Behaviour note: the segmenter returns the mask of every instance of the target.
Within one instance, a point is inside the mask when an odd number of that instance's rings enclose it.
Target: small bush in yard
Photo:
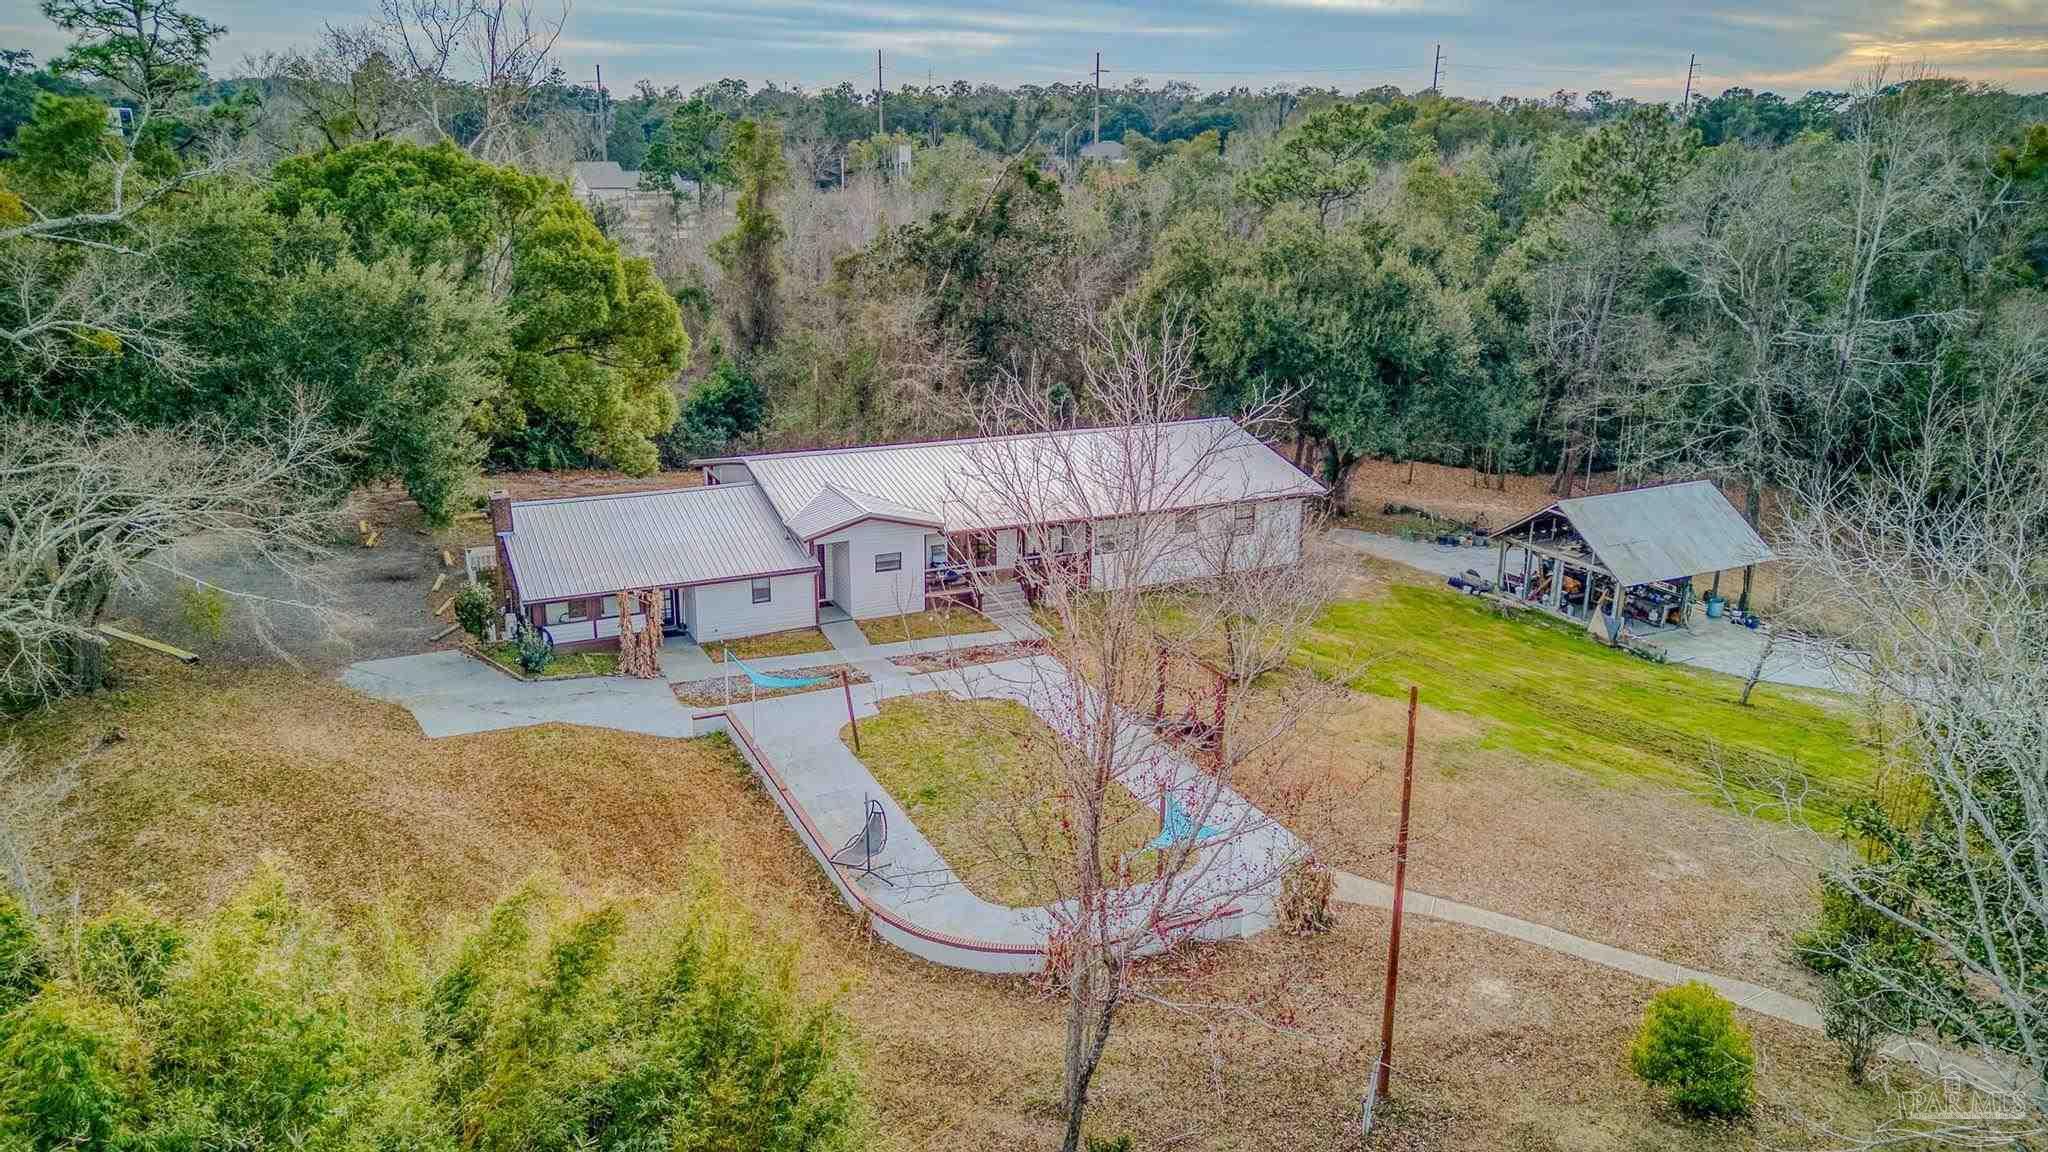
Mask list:
[[[1745,1113],[1750,1105],[1754,1072],[1754,1058],[1749,1033],[1735,1020],[1732,1005],[1707,985],[1695,982],[1663,990],[1649,1001],[1630,1056],[1633,1069],[1645,1081],[1668,1089],[1673,1103],[1682,1111],[1700,1116],[1731,1116]]]
[[[521,668],[527,675],[538,675],[544,672],[552,662],[554,655],[554,647],[551,638],[544,632],[522,621],[516,641],[517,658]]]
[[[484,641],[496,608],[491,592],[479,583],[470,582],[464,584],[454,597],[453,612],[456,620],[465,632],[480,644]]]

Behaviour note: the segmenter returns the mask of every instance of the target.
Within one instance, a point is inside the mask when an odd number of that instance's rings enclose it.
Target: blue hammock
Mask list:
[[[1193,819],[1176,797],[1169,792],[1166,801],[1161,833],[1145,847],[1154,850],[1171,847],[1192,841],[1197,843],[1225,834],[1221,830],[1205,824],[1198,829],[1193,826]]]
[[[754,670],[733,656],[727,648],[723,654],[729,663],[738,667],[755,686],[774,689],[779,688],[801,688],[826,683],[836,677],[830,676],[806,677],[791,677],[779,676]]]

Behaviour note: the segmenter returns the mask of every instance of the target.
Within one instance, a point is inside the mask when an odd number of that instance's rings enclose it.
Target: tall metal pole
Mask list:
[[[885,93],[883,77],[883,67],[882,50],[877,48],[877,111],[878,135],[886,135],[883,104]]]
[[[858,727],[850,691],[850,679],[846,670],[842,668],[839,673],[849,718],[849,727],[852,734],[854,751],[857,756],[860,752],[860,745]]]
[[[1441,45],[1439,42],[1435,47],[1435,51],[1432,70],[1432,81],[1430,87],[1432,91],[1437,91],[1439,87],[1441,56]]]
[[[1690,90],[1694,74],[1697,53],[1689,54],[1688,67],[1684,91],[1681,102],[1680,115],[1682,119],[1689,115]]]
[[[1400,813],[1395,849],[1396,861],[1389,953],[1383,1004],[1380,1054],[1365,1108],[1364,1130],[1371,1132],[1373,1106],[1388,1090],[1394,1029],[1394,1012],[1399,971],[1399,958],[1404,899],[1419,689],[1411,685],[1409,700]]]
[[[1094,78],[1094,90],[1093,143],[1100,144],[1100,116],[1101,78],[1100,55],[1099,50],[1095,55]]]

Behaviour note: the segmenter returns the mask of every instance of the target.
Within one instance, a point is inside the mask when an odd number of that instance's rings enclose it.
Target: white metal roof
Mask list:
[[[1706,481],[1692,481],[1558,501],[1505,527],[1499,535],[1508,536],[1541,515],[1554,512],[1565,517],[1598,559],[1625,585],[1671,580],[1773,560],[1774,554],[1715,485]]]
[[[640,172],[624,170],[620,164],[610,161],[578,161],[573,164],[574,175],[592,190],[629,190],[639,188]]]
[[[522,600],[529,602],[607,594],[621,590],[726,580],[817,567],[814,556],[791,536],[759,487],[751,484],[718,484],[704,487],[520,502],[512,504],[512,531],[504,536]]]
[[[881,519],[934,527],[942,527],[938,519],[924,512],[872,494],[828,484],[811,503],[788,520],[788,528],[801,540],[810,541],[862,520]]]
[[[812,508],[829,489],[895,504],[901,519],[912,513],[952,531],[1153,512],[1269,498],[1321,495],[1325,488],[1229,419],[1217,418],[1163,424],[744,456],[740,458],[783,520],[793,526],[825,521],[829,503]]]

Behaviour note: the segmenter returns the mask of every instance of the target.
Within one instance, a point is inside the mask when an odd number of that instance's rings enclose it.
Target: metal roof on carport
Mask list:
[[[1566,519],[1598,559],[1624,586],[1671,580],[1773,560],[1774,554],[1715,485],[1706,481],[1691,481],[1562,500],[1502,528],[1500,535],[1509,537],[1542,515],[1554,513]]]

